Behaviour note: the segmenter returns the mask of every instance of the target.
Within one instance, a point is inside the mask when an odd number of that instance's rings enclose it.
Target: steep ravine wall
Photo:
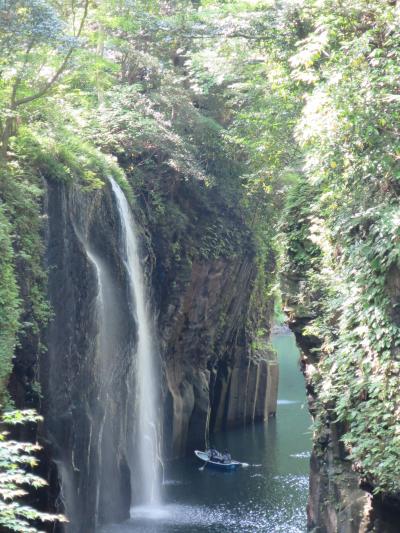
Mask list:
[[[173,193],[165,180],[161,184],[165,215],[159,217],[156,224],[151,219],[144,222],[149,231],[153,257],[152,282],[154,297],[158,311],[159,337],[165,373],[164,421],[163,426],[164,453],[166,458],[180,457],[209,442],[213,431],[266,419],[276,411],[278,370],[275,354],[269,345],[272,310],[271,302],[257,284],[258,268],[254,241],[250,232],[236,210],[228,207],[218,189],[208,189],[201,183],[194,185],[179,177],[174,177]],[[151,200],[142,189],[143,205],[147,207]],[[272,254],[265,268],[273,270],[274,258]],[[261,329],[262,339],[257,338]]]
[[[346,429],[333,418],[326,417],[323,431],[314,443],[310,464],[310,489],[307,509],[308,519],[308,529],[314,533],[395,533],[399,531],[400,506],[398,501],[388,496],[373,496],[371,487],[367,487],[358,473],[353,469],[341,439]],[[321,340],[309,334],[306,329],[312,320],[316,318],[314,302],[318,295],[304,295],[304,280],[295,274],[284,278],[285,311],[289,318],[289,326],[295,335],[297,343],[302,353],[302,364],[310,412],[313,416],[317,415],[316,394],[313,379],[316,364],[321,356]]]
[[[129,471],[135,466],[129,463],[133,413],[128,408],[134,394],[133,364],[132,354],[135,343],[136,327],[129,305],[129,291],[119,243],[119,229],[114,203],[108,187],[103,190],[89,193],[76,188],[49,182],[47,196],[48,228],[46,238],[49,298],[54,315],[48,330],[47,350],[40,360],[40,378],[42,389],[42,412],[44,416],[44,437],[48,444],[48,452],[56,463],[61,483],[61,497],[67,504],[66,511],[71,522],[70,531],[86,533],[92,531],[97,521],[127,518],[130,501]],[[99,290],[104,292],[103,310],[98,308]]]
[[[18,405],[23,408],[27,374],[35,375],[40,387],[40,400],[35,404],[44,416],[44,422],[39,429],[39,438],[44,447],[41,466],[51,486],[41,496],[43,507],[66,511],[71,523],[66,528],[73,533],[92,533],[98,523],[123,520],[128,517],[132,494],[139,490],[135,485],[135,465],[132,459],[135,440],[135,352],[137,329],[131,302],[126,267],[121,252],[120,225],[115,201],[108,183],[98,190],[47,180],[43,205],[45,264],[48,274],[48,297],[53,313],[42,342],[45,347],[35,359],[29,346],[18,353],[18,368],[27,367],[12,377],[13,390],[18,391]],[[261,297],[256,294],[256,259],[252,243],[242,247],[238,239],[232,250],[208,257],[201,255],[189,257],[199,231],[213,235],[216,214],[208,212],[198,224],[179,235],[181,248],[189,252],[178,261],[171,260],[174,242],[168,241],[158,225],[148,223],[142,206],[137,202],[135,216],[143,229],[141,243],[158,326],[161,384],[159,401],[162,430],[162,447],[165,460],[190,453],[194,447],[203,447],[213,431],[265,419],[276,411],[278,369],[274,353],[269,347],[271,305],[258,306]],[[230,210],[221,211],[222,226],[231,226],[231,235],[247,231]],[[197,204],[197,198],[182,194],[188,214],[204,208]],[[262,338],[255,343],[256,330],[262,324]]]
[[[276,412],[277,364],[273,353],[267,349],[261,353],[253,354],[250,334],[246,328],[247,314],[254,272],[254,264],[251,257],[244,256],[232,259],[222,259],[192,264],[190,277],[183,287],[180,297],[168,307],[161,338],[165,359],[166,391],[166,408],[164,420],[165,449],[167,457],[175,457],[189,452],[196,447],[203,446],[211,431],[264,419]]]

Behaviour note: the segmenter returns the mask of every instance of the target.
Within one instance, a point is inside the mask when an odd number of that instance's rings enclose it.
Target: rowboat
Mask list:
[[[226,471],[230,471],[235,470],[241,466],[242,466],[242,463],[234,460],[227,461],[225,462],[218,460],[211,459],[209,452],[195,450],[194,452],[197,457],[205,463],[204,467],[205,466],[217,469]]]

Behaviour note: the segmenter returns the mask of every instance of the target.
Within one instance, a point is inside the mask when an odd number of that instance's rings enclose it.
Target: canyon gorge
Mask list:
[[[399,100],[399,4],[374,0],[214,1],[74,0],[69,3],[47,0],[0,1],[0,400],[3,419],[0,443],[5,478],[0,481],[0,524],[4,531],[35,531],[39,525],[49,532],[98,533],[107,525],[128,524],[133,508],[161,509],[170,465],[186,465],[192,452],[231,438],[239,451],[247,451],[241,440],[248,437],[252,456],[270,470],[240,478],[243,487],[268,474],[271,488],[293,473],[295,496],[306,492],[303,473],[286,472],[280,463],[288,428],[279,426],[278,386],[281,372],[273,342],[273,330],[291,331],[297,343],[312,429],[308,507],[297,511],[305,519],[281,526],[266,523],[257,502],[257,524],[246,523],[250,533],[302,533],[303,526],[314,533],[396,533],[400,522],[400,412],[399,408],[400,336]],[[302,400],[280,397],[285,425]],[[296,472],[295,459],[304,460],[307,450],[291,450],[286,460]],[[225,533],[224,514],[232,519],[232,509],[222,509],[215,526]]]

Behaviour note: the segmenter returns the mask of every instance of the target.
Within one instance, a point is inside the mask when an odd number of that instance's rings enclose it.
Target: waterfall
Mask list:
[[[105,411],[96,410],[95,417],[99,422],[97,443],[96,441],[95,445],[97,449],[97,463],[99,470],[102,463],[102,442],[105,420],[105,415],[107,407],[107,399],[111,388],[109,383],[107,383],[107,378],[110,374],[110,356],[112,352],[112,347],[111,342],[114,338],[110,327],[107,323],[107,316],[110,312],[115,312],[115,305],[111,305],[109,309],[106,308],[106,303],[112,303],[106,296],[112,297],[111,289],[112,285],[109,280],[106,271],[99,258],[87,247],[86,252],[89,259],[95,268],[98,290],[96,301],[96,309],[99,332],[96,340],[97,348],[96,373],[99,385],[98,396],[98,402]],[[99,506],[100,496],[100,483],[97,483],[95,497],[95,524],[98,523]],[[106,295],[106,286],[108,290]]]
[[[118,364],[118,339],[121,334],[118,323],[121,321],[122,317],[115,284],[105,264],[86,243],[86,253],[96,272],[97,284],[96,311],[98,330],[96,341],[96,358],[94,362],[95,374],[97,382],[97,395],[96,402],[90,410],[91,422],[88,455],[92,455],[93,459],[88,458],[89,465],[94,466],[96,472],[102,472],[95,488],[94,501],[94,523],[98,525],[101,504],[100,499],[101,487],[106,476],[105,472],[113,471],[115,448],[110,436],[112,429],[112,404],[116,401],[115,384],[115,375]],[[112,497],[118,499],[118,495],[114,493]]]
[[[157,505],[160,501],[158,472],[159,460],[156,404],[157,392],[157,381],[155,377],[155,354],[154,329],[150,316],[150,306],[140,258],[136,226],[128,203],[122,190],[116,182],[110,177],[111,186],[115,197],[120,218],[124,258],[129,280],[130,298],[138,329],[138,336],[136,358],[136,412],[138,416],[138,422],[136,430],[137,451],[132,459],[136,476],[138,471],[143,503]],[[137,477],[134,481],[137,484]]]
[[[94,270],[97,292],[92,312],[97,331],[90,348],[94,356],[90,361],[90,374],[86,384],[87,390],[83,394],[85,401],[81,414],[87,418],[88,432],[85,443],[86,465],[86,489],[84,505],[88,505],[93,512],[93,524],[96,526],[109,516],[119,516],[125,487],[121,478],[120,459],[116,460],[116,444],[122,440],[123,428],[119,434],[114,423],[116,411],[123,416],[118,407],[124,404],[125,392],[129,386],[129,362],[125,360],[121,339],[126,339],[127,330],[124,321],[127,308],[122,305],[121,290],[109,265],[92,245],[89,238],[78,223],[74,230]],[[82,511],[77,479],[64,464],[60,464],[61,485],[66,497],[65,504],[70,523],[65,529],[72,532],[81,532],[80,515],[75,509]],[[74,464],[74,453],[71,458],[74,474],[76,470]],[[80,370],[83,374],[87,371],[83,366]],[[119,378],[126,375],[126,383]]]

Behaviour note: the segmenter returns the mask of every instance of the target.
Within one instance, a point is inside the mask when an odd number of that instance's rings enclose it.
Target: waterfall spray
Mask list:
[[[140,473],[139,477],[142,494],[142,503],[157,505],[160,501],[158,470],[159,463],[158,444],[157,417],[156,409],[157,381],[155,375],[155,360],[156,348],[154,340],[154,330],[150,316],[149,296],[146,289],[143,270],[140,260],[136,226],[128,203],[122,189],[111,177],[110,181],[119,211],[126,266],[130,288],[132,307],[135,313],[138,331],[138,337],[136,357],[136,378],[137,400],[136,411],[138,415],[138,429],[137,433],[138,445],[138,457],[133,458],[136,468]]]
[[[94,311],[98,329],[95,341],[95,357],[93,361],[94,373],[96,384],[96,402],[88,408],[88,416],[90,420],[90,434],[87,450],[89,472],[96,480],[93,502],[94,522],[97,527],[100,520],[101,510],[100,496],[102,489],[104,472],[114,468],[113,461],[115,450],[111,440],[106,438],[110,432],[110,408],[115,399],[114,375],[118,359],[115,356],[120,334],[119,326],[122,316],[113,278],[106,264],[101,258],[90,246],[88,241],[79,229],[75,227],[75,232],[85,250],[87,257],[94,268],[97,287],[97,292]],[[67,492],[71,481],[65,468],[62,477]],[[70,489],[66,504],[67,509],[75,502]],[[114,485],[113,497],[117,499],[116,485]],[[75,531],[75,524],[70,531]]]

